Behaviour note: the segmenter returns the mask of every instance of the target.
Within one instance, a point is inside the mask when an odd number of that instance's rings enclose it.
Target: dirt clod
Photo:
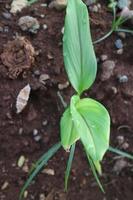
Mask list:
[[[1,55],[1,59],[3,64],[7,67],[8,71],[8,74],[9,78],[14,79],[16,79],[20,74],[26,70],[30,69],[32,65],[34,62],[35,51],[33,47],[29,41],[25,38],[23,37],[19,37],[12,41],[8,41],[4,48],[3,52]]]

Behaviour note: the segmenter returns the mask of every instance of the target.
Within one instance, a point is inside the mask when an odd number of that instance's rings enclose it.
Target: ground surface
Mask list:
[[[24,79],[21,74],[17,79],[12,80],[6,74],[5,68],[0,59],[0,188],[0,200],[18,200],[19,191],[27,177],[27,168],[47,150],[55,143],[59,141],[59,119],[64,109],[57,95],[58,88],[58,84],[66,82],[67,79],[64,71],[61,42],[62,38],[61,30],[63,26],[64,16],[65,12],[59,12],[53,9],[44,8],[40,6],[41,1],[24,10],[19,14],[8,19],[4,18],[2,13],[8,10],[8,5],[11,1],[0,1],[0,27],[7,29],[4,31],[0,32],[0,55],[3,51],[4,47],[8,40],[12,40],[16,34],[24,36],[32,43],[36,51],[41,52],[36,57],[35,62],[31,69],[25,74]],[[93,177],[90,171],[81,145],[77,145],[72,171],[68,193],[64,193],[64,173],[66,162],[68,155],[65,151],[60,150],[53,159],[49,161],[47,168],[54,169],[55,175],[53,176],[42,173],[38,176],[29,189],[27,200],[41,200],[40,195],[44,194],[46,200],[101,200],[132,200],[133,196],[133,163],[126,160],[128,165],[118,174],[112,170],[117,160],[116,155],[107,153],[103,161],[103,175],[101,179],[107,194],[102,194],[97,186]],[[112,117],[111,136],[111,145],[122,148],[118,143],[117,136],[124,136],[124,142],[128,144],[125,148],[127,152],[133,152],[133,83],[133,41],[132,36],[127,36],[123,41],[124,47],[124,51],[122,55],[117,55],[114,43],[118,37],[117,34],[113,34],[109,39],[95,46],[96,54],[98,59],[103,54],[107,55],[109,60],[115,61],[116,65],[113,76],[107,81],[101,82],[100,78],[101,74],[100,63],[99,65],[97,78],[92,88],[86,94],[98,100],[107,107]],[[94,40],[102,35],[109,29],[111,22],[111,14],[107,11],[105,1],[101,1],[102,9],[97,13],[90,13],[91,21],[92,35]],[[17,24],[19,17],[26,15],[30,15],[37,18],[41,26],[37,34],[32,34],[21,31]],[[21,114],[17,115],[15,111],[15,103],[17,95],[22,88],[30,82],[32,90],[29,102],[26,108]],[[39,76],[35,74],[37,69],[42,74],[48,74],[50,77],[45,86],[39,83]],[[66,102],[69,102],[70,96],[74,93],[70,86],[61,92]],[[27,159],[26,168],[19,168],[16,163],[22,154]],[[128,82],[122,84],[117,81],[117,75],[128,75]],[[38,133],[41,138],[39,142],[34,141],[33,130],[38,129]],[[48,29],[43,31],[42,25],[47,23]],[[8,182],[8,186],[3,189],[4,182]],[[39,17],[42,13],[46,16],[43,18]],[[47,120],[48,124],[44,126],[43,123]]]

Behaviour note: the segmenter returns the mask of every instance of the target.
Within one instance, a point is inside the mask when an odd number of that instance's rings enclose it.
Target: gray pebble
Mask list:
[[[39,70],[35,70],[34,73],[35,76],[40,76],[40,71]]]
[[[34,138],[35,141],[38,142],[41,140],[41,136],[40,135],[36,135]]]
[[[123,39],[127,38],[126,37],[126,33],[124,32],[118,32],[117,35]]]
[[[118,142],[119,146],[120,145],[124,143],[124,136],[120,135],[118,136],[116,137],[118,138],[116,138]]]
[[[48,124],[48,121],[46,120],[42,122],[42,125],[45,126]]]
[[[122,55],[123,53],[123,47],[122,49],[118,49],[117,52],[118,55]]]
[[[100,56],[101,61],[104,61],[108,59],[108,56],[103,54],[103,55]]]
[[[43,28],[45,31],[48,27],[47,24],[43,24]]]
[[[102,69],[101,80],[103,81],[107,80],[113,75],[113,71],[115,67],[115,62],[111,60],[105,60],[107,61],[103,62],[101,67]]]
[[[4,27],[4,32],[7,33],[9,32],[9,27],[7,26]]]
[[[117,39],[115,42],[115,45],[117,49],[122,49],[123,48],[123,44],[121,39]]]
[[[5,19],[11,19],[12,15],[8,12],[3,12],[2,15]]]
[[[118,81],[121,83],[127,83],[128,81],[128,77],[125,75],[119,75],[118,77]]]
[[[22,135],[23,131],[23,128],[22,127],[18,129],[20,130],[18,131],[19,135]]]
[[[35,129],[33,131],[33,136],[34,136],[38,135],[38,131],[39,130]]]
[[[21,29],[21,30],[26,31],[28,31],[35,34],[36,32],[37,34],[37,32],[40,27],[38,20],[36,18],[29,16],[23,16],[22,18],[21,16],[18,22],[18,24]]]
[[[124,159],[120,159],[118,160],[117,160],[113,168],[113,171],[117,173],[118,174],[126,167],[128,166],[127,160],[126,162]]]

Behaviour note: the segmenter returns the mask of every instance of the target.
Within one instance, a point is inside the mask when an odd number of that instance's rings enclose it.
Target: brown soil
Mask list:
[[[2,54],[5,45],[8,41],[12,41],[15,35],[24,36],[28,39],[39,54],[35,59],[35,63],[24,75],[20,74],[17,79],[12,80],[8,76],[6,66],[5,68],[0,59],[0,173],[0,188],[6,181],[10,184],[6,188],[0,191],[0,200],[18,200],[19,192],[28,175],[22,168],[17,167],[17,161],[22,154],[28,159],[28,167],[42,155],[47,150],[55,143],[59,141],[59,123],[60,117],[64,109],[57,94],[58,88],[58,84],[66,82],[67,78],[64,69],[62,51],[62,37],[61,30],[63,26],[65,11],[61,12],[51,9],[41,7],[40,4],[43,0],[25,9],[20,13],[10,19],[5,19],[2,14],[6,10],[5,6],[12,1],[0,1],[0,25],[5,31],[0,32],[0,54]],[[55,175],[53,176],[42,173],[38,176],[28,190],[28,195],[27,200],[38,200],[41,193],[45,194],[47,200],[111,200],[132,200],[133,196],[133,163],[126,159],[129,165],[118,174],[112,170],[116,160],[114,159],[115,155],[108,152],[103,161],[103,176],[100,178],[105,188],[106,194],[101,193],[89,169],[82,147],[78,144],[76,150],[72,170],[68,192],[64,193],[64,173],[68,154],[63,149],[59,151],[53,159],[49,161],[47,168],[54,169]],[[129,145],[125,151],[133,152],[133,94],[132,90],[133,86],[133,44],[132,36],[127,36],[123,41],[124,47],[124,51],[122,55],[116,54],[116,49],[114,43],[118,34],[114,34],[105,41],[95,46],[96,53],[97,57],[103,54],[108,55],[108,59],[116,61],[116,66],[114,74],[110,79],[104,82],[100,81],[101,70],[99,62],[98,75],[92,89],[85,93],[103,103],[108,109],[112,117],[111,136],[111,145],[119,147],[116,137],[122,134]],[[105,1],[101,1],[102,7],[101,11],[97,13],[90,13],[93,40],[100,37],[109,29],[112,18],[105,5]],[[19,17],[26,15],[30,15],[37,18],[41,26],[37,34],[32,34],[21,31],[17,24]],[[21,114],[16,114],[15,105],[16,98],[20,90],[28,83],[32,86],[32,92],[27,106]],[[51,79],[47,81],[45,86],[39,83],[39,77],[33,73],[37,70],[42,74],[47,73]],[[70,85],[68,88],[60,92],[68,104],[70,97],[74,92]],[[129,79],[127,83],[120,84],[117,79],[117,75],[127,75]],[[33,129],[37,129],[42,139],[38,142],[34,141]],[[48,25],[48,29],[44,31],[42,27],[44,23]],[[46,119],[48,122],[46,126],[41,125]],[[44,18],[40,18],[40,14],[45,14]],[[114,86],[118,90],[114,93]]]

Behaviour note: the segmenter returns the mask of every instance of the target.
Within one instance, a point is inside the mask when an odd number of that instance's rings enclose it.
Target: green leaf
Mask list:
[[[63,51],[65,67],[67,73],[70,81],[75,90],[77,91],[79,95],[85,90],[89,88],[95,80],[97,68],[97,64],[92,42],[90,31],[89,22],[88,11],[86,5],[80,0],[69,0],[68,3],[66,12],[65,23],[65,27],[63,41]]]
[[[64,149],[68,150],[72,144],[73,144],[79,139],[79,135],[76,130],[75,131],[74,125],[70,111],[70,108],[67,108],[63,115],[61,119],[60,125],[61,139],[61,143],[64,148]]]
[[[65,175],[65,191],[67,191],[68,181],[69,177],[72,164],[73,158],[74,157],[75,145],[77,143],[75,143],[71,146],[70,153],[68,161],[66,170]]]
[[[114,148],[110,146],[108,150],[111,152],[115,153],[119,155],[127,158],[133,160],[133,155],[120,150],[116,148]]]
[[[27,180],[24,185],[22,189],[21,190],[19,198],[19,200],[23,199],[23,195],[25,190],[28,188],[32,181],[37,175],[40,171],[47,163],[52,156],[58,151],[61,146],[61,143],[60,142],[58,143],[53,146],[39,159],[35,165],[34,171],[33,169],[32,172]]]
[[[88,160],[90,164],[91,169],[95,178],[98,185],[103,193],[105,193],[105,192],[101,183],[96,172],[94,164],[92,160],[91,161],[91,157],[90,159],[88,155],[87,158],[88,156]]]
[[[103,157],[109,146],[110,126],[110,118],[108,112],[103,105],[92,99],[88,98],[81,99],[80,100],[78,96],[73,96],[71,100],[70,109],[71,107],[71,113],[73,120],[74,125],[77,132],[78,133],[87,153],[91,158],[93,162],[97,161],[101,161]],[[98,170],[98,165],[97,168]],[[100,167],[99,170],[100,172]]]

